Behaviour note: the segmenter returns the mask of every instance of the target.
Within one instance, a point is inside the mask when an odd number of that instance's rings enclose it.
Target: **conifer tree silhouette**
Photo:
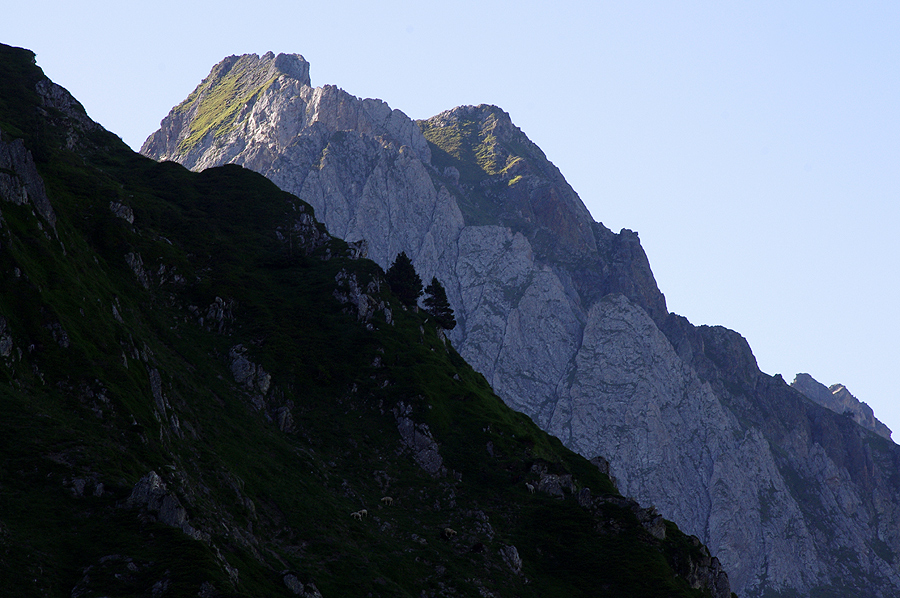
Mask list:
[[[423,302],[426,311],[433,316],[441,327],[447,330],[451,330],[456,326],[456,322],[452,308],[451,308],[444,288],[437,278],[433,277],[431,282],[425,289],[426,296]]]
[[[400,252],[397,256],[392,264],[386,272],[386,279],[392,291],[395,293],[402,303],[408,307],[412,307],[416,306],[418,299],[422,294],[422,283],[420,278],[416,272],[411,261],[405,252]]]

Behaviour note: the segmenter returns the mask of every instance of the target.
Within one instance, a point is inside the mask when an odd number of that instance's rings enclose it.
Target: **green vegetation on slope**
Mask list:
[[[493,133],[498,118],[496,114],[489,114],[482,123],[474,118],[459,118],[448,124],[438,125],[428,120],[416,121],[437,157],[432,161],[439,166],[454,166],[460,171],[460,182],[468,184],[477,184],[487,177],[502,174],[521,159],[523,148],[510,148],[501,143]]]
[[[499,110],[485,107],[484,114],[457,114],[447,119],[441,119],[440,115],[431,119],[416,121],[431,149],[432,162],[441,173],[448,167],[455,168],[459,173],[458,185],[440,174],[434,176],[454,194],[468,224],[475,225],[496,223],[498,219],[518,230],[528,230],[531,226],[517,214],[508,212],[509,191],[524,181],[524,177],[517,172],[526,164],[528,158],[535,150],[513,140],[500,140],[497,135],[500,117]]]
[[[188,152],[209,133],[219,136],[226,134],[232,129],[242,107],[249,103],[277,77],[261,81],[253,79],[253,56],[244,56],[233,62],[226,62],[226,72],[215,71],[183,102],[174,109],[177,113],[194,113],[190,128],[190,133],[180,144],[179,151]]]

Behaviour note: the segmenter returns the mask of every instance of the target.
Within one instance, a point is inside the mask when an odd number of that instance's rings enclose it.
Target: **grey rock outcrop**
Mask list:
[[[125,261],[135,274],[138,280],[145,289],[150,289],[150,275],[144,267],[143,260],[139,253],[130,252],[125,255]]]
[[[718,559],[710,555],[708,549],[700,543],[699,539],[692,537],[694,544],[700,552],[699,558],[686,564],[684,574],[694,589],[709,588],[714,596],[729,596],[729,580]]]
[[[42,107],[46,116],[56,120],[58,114],[65,120],[64,126],[67,130],[66,144],[69,149],[74,148],[81,138],[83,134],[102,130],[104,129],[89,117],[81,104],[63,87],[49,80],[42,80],[37,83],[35,88],[41,100]]]
[[[369,281],[365,288],[362,288],[355,274],[348,274],[345,270],[341,270],[336,276],[337,287],[332,295],[341,303],[350,306],[349,311],[355,315],[358,321],[368,323],[376,313],[381,312],[387,324],[392,323],[392,315],[390,310],[383,301],[376,299],[377,293],[380,289],[380,283],[376,280]]]
[[[132,208],[118,202],[111,201],[109,205],[111,211],[118,217],[126,221],[130,224],[134,224],[134,214]]]
[[[0,316],[0,357],[6,358],[10,356],[14,347],[12,336],[7,327],[7,321],[4,317]]]
[[[30,204],[41,217],[55,230],[56,216],[46,192],[43,180],[39,174],[30,151],[25,146],[23,140],[19,139],[7,141],[0,132],[0,199],[19,205]]]
[[[150,471],[135,484],[130,495],[124,505],[130,508],[143,508],[163,524],[181,529],[184,533],[194,539],[204,539],[204,535],[189,524],[187,512],[177,497],[167,489],[166,485],[155,471]]]
[[[815,402],[837,413],[849,416],[858,424],[890,440],[892,432],[885,424],[876,418],[870,406],[854,397],[844,385],[836,384],[826,387],[806,373],[798,373],[790,385]]]
[[[322,595],[313,583],[302,584],[295,575],[289,573],[284,575],[283,580],[286,587],[291,590],[294,594],[303,598],[322,598]]]
[[[521,574],[523,563],[516,547],[511,545],[505,545],[500,548],[500,553],[505,563],[517,574]]]
[[[393,410],[402,442],[406,448],[410,450],[419,466],[433,476],[443,475],[447,472],[443,465],[443,460],[439,452],[439,448],[426,424],[417,424],[411,418],[412,410],[411,406],[401,401]]]
[[[262,367],[250,361],[246,355],[246,349],[241,345],[236,345],[229,350],[230,367],[235,380],[239,384],[252,393],[262,396],[268,392],[271,384],[271,375],[265,371]]]
[[[486,377],[500,397],[587,458],[604,455],[621,492],[649,505],[710,547],[708,587],[723,585],[720,561],[741,596],[840,589],[858,596],[891,596],[900,587],[900,485],[900,450],[846,419],[812,403],[781,380],[761,373],[749,347],[741,335],[720,327],[697,327],[667,310],[636,232],[613,232],[594,220],[561,174],[500,108],[466,105],[417,123],[378,100],[362,100],[332,86],[312,89],[308,78],[292,76],[270,55],[229,58],[217,67],[188,99],[172,111],[141,151],[151,157],[178,161],[195,170],[232,162],[256,170],[311,204],[331,233],[352,242],[365,241],[368,256],[386,268],[400,251],[406,251],[424,281],[434,276],[443,282],[459,325],[448,335],[463,357]],[[233,97],[247,97],[214,128],[199,131],[196,116],[214,108],[215,90],[238,76],[252,82]],[[439,453],[405,413],[395,413],[404,440],[423,468],[440,471]],[[365,315],[353,285],[346,281],[348,303]]]

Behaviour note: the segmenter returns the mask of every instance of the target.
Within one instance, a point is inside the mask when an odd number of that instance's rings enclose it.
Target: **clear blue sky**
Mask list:
[[[808,372],[825,385],[841,381],[900,436],[900,391],[893,375],[900,364],[900,36],[900,2],[673,1],[669,2],[441,2],[158,2],[150,3],[33,1],[7,5],[0,23],[0,42],[33,49],[46,74],[76,95],[93,118],[136,148],[225,55],[296,51],[310,60],[313,85],[335,84],[358,96],[380,98],[418,119],[461,104],[491,103],[501,106],[562,171],[596,219],[614,230],[637,230],[670,309],[698,324],[722,324],[747,337],[762,369],[790,381],[796,372]]]

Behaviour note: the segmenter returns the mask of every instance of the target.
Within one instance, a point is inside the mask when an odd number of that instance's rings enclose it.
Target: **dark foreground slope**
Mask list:
[[[260,176],[233,165],[194,174],[178,165],[144,159],[87,118],[79,104],[43,76],[30,51],[0,46],[0,528],[0,581],[7,596],[728,596],[727,578],[703,546],[657,515],[618,495],[606,475],[502,403],[423,314],[402,310],[382,281],[382,270],[347,244],[327,236],[307,205]]]

